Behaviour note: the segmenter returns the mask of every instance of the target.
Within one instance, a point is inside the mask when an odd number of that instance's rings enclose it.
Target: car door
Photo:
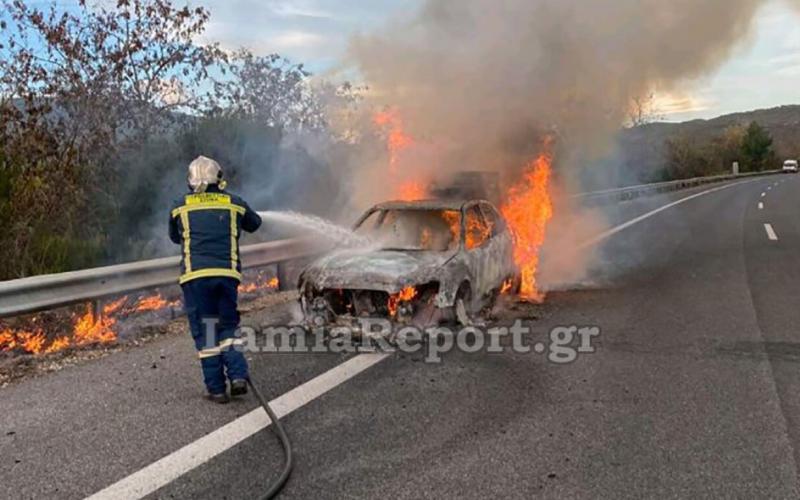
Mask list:
[[[510,233],[503,218],[494,206],[487,202],[480,202],[480,208],[484,217],[491,229],[491,240],[487,245],[487,250],[492,256],[491,261],[493,265],[491,269],[490,278],[492,282],[492,288],[502,288],[503,282],[516,274],[516,267],[514,263],[514,252],[513,241]]]
[[[465,249],[473,278],[472,287],[474,297],[484,297],[494,289],[499,287],[502,280],[500,276],[502,272],[502,265],[499,261],[497,253],[502,249],[502,241],[492,237],[494,228],[488,223],[479,204],[475,204],[465,209]]]

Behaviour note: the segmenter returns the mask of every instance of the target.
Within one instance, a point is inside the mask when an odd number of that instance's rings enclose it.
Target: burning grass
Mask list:
[[[241,283],[237,291],[241,294],[247,294],[267,290],[278,290],[280,283],[277,277],[266,278],[261,274],[259,273],[258,277],[254,280],[247,283]]]
[[[170,302],[157,294],[132,299],[126,296],[105,304],[98,313],[89,305],[82,311],[73,311],[66,316],[58,313],[48,313],[25,320],[18,319],[14,323],[26,326],[0,326],[0,352],[31,354],[38,355],[56,353],[67,349],[115,343],[118,338],[115,328],[119,319],[133,314],[151,311],[156,311],[181,304],[179,300]],[[51,336],[45,332],[70,332],[66,334],[61,333]]]
[[[57,353],[69,349],[111,345],[118,341],[120,321],[147,313],[159,314],[163,315],[162,311],[179,309],[182,303],[180,299],[169,299],[159,293],[137,296],[124,296],[104,304],[98,312],[89,306],[65,312],[61,311],[43,313],[32,317],[14,319],[0,324],[0,353],[42,355]],[[278,289],[278,277],[266,277],[265,273],[259,272],[253,280],[239,286],[239,292],[243,294],[255,294],[262,291],[273,291]],[[169,314],[171,319],[175,314]]]

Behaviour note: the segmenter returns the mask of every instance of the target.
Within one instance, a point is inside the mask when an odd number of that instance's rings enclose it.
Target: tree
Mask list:
[[[0,224],[0,279],[67,270],[91,264],[162,254],[167,247],[158,247],[164,220],[161,211],[175,193],[166,194],[169,188],[184,189],[185,167],[193,154],[217,154],[227,165],[232,184],[254,185],[253,178],[291,179],[300,190],[310,185],[309,179],[320,177],[320,184],[335,184],[325,173],[326,162],[307,152],[306,144],[323,151],[338,141],[329,127],[329,106],[332,102],[342,114],[357,100],[357,89],[312,81],[304,68],[277,55],[259,57],[243,49],[231,55],[215,46],[197,43],[209,20],[209,12],[201,7],[175,6],[173,0],[108,0],[91,4],[78,0],[75,8],[65,9],[55,0],[45,9],[23,0],[0,0]],[[279,194],[301,195],[287,188],[286,179]],[[304,182],[283,173],[303,173]]]
[[[234,54],[223,67],[224,78],[215,80],[213,100],[210,109],[212,116],[245,120],[251,120],[267,127],[277,127],[288,130],[319,129],[324,125],[324,114],[319,102],[315,99],[308,82],[309,73],[304,69],[302,64],[294,64],[276,54],[261,57],[243,49]]]
[[[39,126],[44,125],[60,133],[65,144],[105,150],[125,142],[145,139],[160,127],[168,126],[177,111],[194,109],[201,98],[201,86],[208,76],[209,68],[225,57],[216,45],[197,45],[194,40],[205,30],[209,14],[204,8],[173,7],[169,0],[117,0],[114,7],[88,6],[85,0],[79,0],[77,13],[60,12],[54,2],[47,11],[30,7],[21,0],[1,0],[13,28],[3,30],[0,45],[0,93],[13,96],[21,101],[25,113],[3,107],[10,114],[6,118],[20,124],[27,121]]]
[[[742,148],[744,139],[746,132],[746,128],[742,125],[732,125],[726,128],[721,136],[714,139],[713,142],[714,155],[718,160],[721,171],[730,171],[734,162],[743,162]]]
[[[644,96],[637,96],[632,99],[628,116],[628,121],[631,128],[648,124],[659,120],[663,118],[659,112],[656,103],[656,98],[655,93],[651,93]]]
[[[665,144],[666,148],[666,165],[665,180],[684,179],[708,175],[715,172],[715,163],[708,148],[696,143],[694,140],[686,136],[676,136],[668,139]]]
[[[134,154],[151,137],[172,129],[177,121],[186,118],[177,111],[189,112],[200,106],[209,69],[225,56],[215,45],[203,46],[193,43],[208,22],[208,13],[204,8],[174,7],[169,0],[121,0],[90,7],[85,0],[79,0],[76,12],[59,10],[55,1],[46,10],[33,7],[20,0],[0,0],[0,147],[4,161],[0,167],[3,229],[0,239],[0,279],[80,267],[117,247],[106,239],[121,210],[120,195],[126,189],[118,172],[122,157]]]
[[[751,171],[759,171],[764,169],[767,165],[769,160],[774,159],[774,151],[772,150],[773,140],[767,130],[753,120],[748,127],[742,141],[741,153],[746,167]]]

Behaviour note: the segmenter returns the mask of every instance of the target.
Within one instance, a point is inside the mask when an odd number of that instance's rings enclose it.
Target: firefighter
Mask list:
[[[170,214],[169,231],[171,241],[182,246],[182,255],[180,284],[183,290],[184,302],[192,336],[199,355],[205,384],[211,401],[223,404],[229,401],[225,379],[230,380],[230,396],[239,396],[247,393],[248,366],[235,333],[239,325],[239,314],[237,308],[237,292],[241,277],[238,241],[241,231],[255,232],[262,223],[260,216],[250,208],[243,199],[225,191],[226,184],[220,165],[212,159],[201,156],[189,164],[188,173],[189,192],[175,202]]]

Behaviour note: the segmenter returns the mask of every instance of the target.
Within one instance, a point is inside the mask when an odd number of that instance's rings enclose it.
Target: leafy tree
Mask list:
[[[665,180],[685,179],[690,178],[704,176],[714,173],[717,168],[712,153],[708,147],[697,143],[692,139],[686,136],[678,136],[666,140],[666,153]]]
[[[127,188],[120,170],[125,156],[134,156],[149,138],[173,130],[185,116],[177,112],[198,108],[203,96],[202,85],[211,66],[225,57],[215,45],[201,46],[192,42],[204,31],[209,16],[204,8],[174,7],[169,0],[121,0],[90,7],[85,0],[79,0],[76,12],[59,10],[55,1],[46,10],[34,7],[21,0],[0,0],[0,145],[4,160],[0,174],[0,206],[4,223],[0,243],[0,279],[80,267],[123,245],[106,239],[123,209],[121,203]]]
[[[319,82],[312,85],[308,71],[276,55],[260,57],[243,50],[228,55],[216,46],[195,43],[208,24],[209,12],[201,7],[175,6],[173,0],[113,0],[94,3],[78,0],[76,8],[64,11],[55,0],[45,9],[23,0],[0,0],[0,224],[0,279],[67,270],[114,260],[148,257],[163,252],[156,241],[163,236],[163,210],[176,189],[184,189],[186,164],[197,154],[216,155],[225,164],[233,185],[257,186],[253,179],[279,179],[280,195],[300,199],[305,185],[334,185],[325,168],[302,144],[311,144],[327,152],[348,139],[336,137],[328,122],[331,103],[337,113],[347,113],[358,99],[358,89]]]
[[[748,127],[742,139],[741,153],[746,167],[751,171],[757,171],[765,169],[769,161],[774,159],[774,151],[772,150],[773,140],[767,130],[755,121],[752,121]]]
[[[66,145],[79,145],[84,149],[101,148],[105,151],[134,139],[142,139],[170,124],[176,111],[196,109],[202,93],[200,87],[207,80],[209,68],[226,56],[216,45],[196,45],[194,40],[204,32],[210,14],[203,8],[174,7],[169,0],[118,0],[109,8],[103,4],[88,6],[86,0],[79,0],[77,13],[61,12],[54,3],[46,10],[30,7],[22,0],[1,0],[11,24],[0,39],[0,90],[21,100],[23,106],[5,110],[18,125],[27,121],[46,126],[60,134],[59,139]]]
[[[712,141],[713,153],[720,167],[720,171],[730,171],[734,162],[743,162],[742,147],[747,128],[742,125],[731,125],[724,130],[722,135],[716,138]]]

